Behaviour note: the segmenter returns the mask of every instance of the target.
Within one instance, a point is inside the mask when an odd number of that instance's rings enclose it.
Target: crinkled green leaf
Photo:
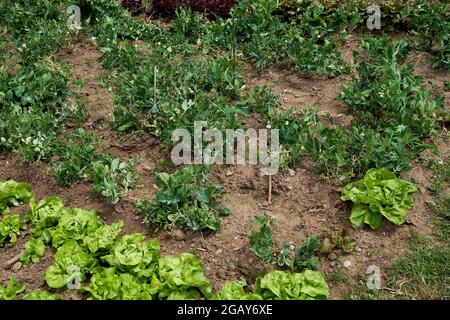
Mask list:
[[[8,206],[19,206],[21,203],[30,201],[33,195],[31,190],[31,185],[24,183],[19,183],[12,180],[0,183],[0,214],[4,214],[8,212]]]
[[[54,263],[46,271],[45,279],[49,287],[54,288],[63,288],[72,280],[77,277],[81,284],[85,278],[85,274],[93,270],[97,263],[96,259],[93,257],[74,240],[68,240],[59,248],[54,256]]]
[[[31,263],[37,263],[44,254],[46,250],[46,246],[44,242],[40,239],[32,238],[26,244],[22,253],[20,260],[25,266],[29,265]]]
[[[0,247],[7,243],[16,243],[17,239],[17,235],[19,235],[21,230],[27,228],[22,218],[18,215],[4,215],[0,222]]]
[[[203,272],[201,261],[195,256],[189,253],[184,253],[179,256],[164,256],[159,259],[159,277],[162,287],[159,293],[159,298],[164,299],[175,299],[175,294],[177,298],[182,298],[184,297],[190,299],[196,297],[196,300],[202,296],[207,298],[211,298],[212,287],[210,283],[206,278]]]
[[[52,293],[51,293],[47,291],[36,290],[26,294],[23,298],[23,300],[62,300],[62,296],[60,294]]]
[[[158,261],[160,254],[160,249],[159,244],[156,239],[148,242],[144,242],[146,237],[142,234],[131,234],[124,236],[117,241],[111,250],[109,255],[102,257],[103,261],[123,272],[128,272],[135,275],[148,278],[153,276],[158,266]]]
[[[52,240],[52,244],[55,248],[58,247],[68,240],[82,240],[89,234],[95,231],[99,227],[102,225],[97,214],[95,211],[88,211],[80,209],[69,209],[65,208],[57,226],[53,234]]]
[[[92,253],[96,253],[99,251],[107,250],[111,249],[121,230],[124,224],[123,221],[118,221],[117,223],[110,225],[103,225],[91,232],[88,236],[84,238],[83,242],[85,246],[87,246]]]
[[[216,300],[262,300],[262,297],[256,294],[252,293],[246,293],[244,288],[247,282],[243,279],[239,281],[230,281],[225,283],[222,288],[221,291],[216,294],[214,298]]]
[[[141,278],[126,273],[118,274],[116,268],[106,268],[96,273],[92,276],[90,285],[85,289],[91,294],[90,299],[99,300],[151,300],[153,295],[158,292],[159,284],[158,280],[155,277],[150,284]]]
[[[417,189],[412,183],[398,178],[385,167],[380,169],[370,169],[362,180],[351,183],[344,187],[341,197],[342,201],[352,201],[353,205],[350,218],[351,222],[357,226],[362,227],[366,224],[370,225],[374,230],[380,227],[383,216],[393,223],[397,225],[404,223],[406,216],[408,210],[413,207],[413,199],[412,195]]]
[[[45,229],[57,226],[58,223],[63,214],[64,205],[60,198],[53,196],[42,199],[38,204],[33,198],[30,202],[30,211],[27,216],[28,218],[34,226],[33,230],[33,234],[35,237],[39,237],[43,235]]]
[[[0,283],[0,300],[14,300],[16,297],[16,295],[24,291],[27,285],[23,284],[19,284],[21,285],[16,284],[16,279],[13,275],[9,278],[9,282],[7,286],[2,286]]]
[[[257,279],[254,293],[262,296],[266,300],[298,300],[321,299],[327,299],[329,294],[327,285],[323,273],[316,271],[306,270],[300,273],[291,273],[275,270],[270,272],[263,277]]]

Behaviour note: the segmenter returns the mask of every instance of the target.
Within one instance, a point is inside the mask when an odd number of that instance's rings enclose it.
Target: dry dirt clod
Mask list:
[[[228,177],[233,175],[233,172],[229,170],[227,171],[226,171],[225,175]]]
[[[183,240],[185,239],[185,235],[183,231],[179,229],[178,229],[174,231],[173,237],[177,240]]]
[[[22,264],[21,262],[17,262],[12,266],[11,270],[12,268],[12,271],[17,272],[22,268]]]

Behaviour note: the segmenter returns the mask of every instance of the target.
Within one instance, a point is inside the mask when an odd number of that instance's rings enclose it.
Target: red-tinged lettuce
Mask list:
[[[211,298],[212,294],[212,287],[210,283],[204,275],[202,265],[199,258],[189,253],[184,253],[179,256],[164,256],[159,259],[159,279],[161,283],[161,287],[158,295],[159,299],[176,300],[190,299]]]
[[[24,183],[19,183],[12,180],[0,183],[0,214],[4,214],[8,213],[8,206],[18,206],[25,202],[29,202],[33,195],[31,190],[31,185]]]
[[[380,227],[383,216],[394,224],[399,225],[405,222],[407,211],[414,206],[412,194],[417,190],[414,184],[398,178],[385,167],[380,169],[370,169],[362,180],[351,183],[344,187],[341,197],[342,201],[352,201],[353,205],[350,218],[351,222],[357,226],[362,227],[366,224],[370,225],[372,229],[376,229]]]
[[[160,245],[156,239],[146,242],[144,234],[130,234],[122,237],[118,240],[110,251],[110,254],[102,257],[102,260],[107,263],[112,267],[116,267],[121,272],[130,273],[139,277],[148,278],[152,277],[157,272],[158,264],[158,260],[160,256]]]
[[[74,285],[81,285],[85,279],[87,273],[92,273],[97,265],[97,260],[93,257],[74,240],[68,240],[59,248],[54,256],[54,263],[46,271],[45,279],[49,287],[58,289],[60,288],[64,288],[74,281]]]
[[[300,273],[292,273],[275,270],[270,272],[263,277],[257,279],[254,293],[260,295],[265,300],[319,300],[328,299],[329,293],[329,289],[324,277],[323,273],[316,271],[306,270]]]

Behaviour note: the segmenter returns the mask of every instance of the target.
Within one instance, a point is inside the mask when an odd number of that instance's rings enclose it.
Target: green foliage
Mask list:
[[[111,203],[115,204],[119,202],[120,198],[127,194],[131,187],[136,183],[139,178],[139,176],[134,168],[140,160],[139,158],[134,158],[122,163],[119,158],[106,158],[106,159],[92,164],[92,177],[94,190],[108,199]]]
[[[159,243],[155,240],[144,242],[145,236],[141,234],[129,234],[120,238],[111,249],[109,255],[105,255],[101,259],[106,262],[111,266],[116,268],[122,272],[127,272],[142,278],[149,278],[153,276],[158,266],[158,261],[160,254],[160,248]]]
[[[63,207],[62,201],[56,197],[49,197],[37,202],[32,198],[27,218],[33,225],[33,238],[27,243],[23,256],[23,263],[36,262],[45,248],[45,243],[51,243],[57,250],[53,258],[53,264],[46,270],[45,279],[48,287],[63,290],[70,287],[87,294],[89,299],[126,300],[171,299],[249,299],[253,300],[285,298],[300,299],[322,299],[328,297],[328,289],[325,283],[321,283],[324,275],[310,271],[299,274],[281,273],[275,276],[272,272],[259,281],[254,293],[244,293],[245,282],[231,282],[225,285],[222,291],[213,295],[211,282],[205,277],[200,259],[189,253],[184,253],[179,256],[160,256],[160,245],[156,239],[147,241],[143,234],[119,235],[123,222],[119,221],[111,225],[102,224],[97,214],[93,211]],[[16,285],[13,278],[7,288],[0,286],[0,299],[13,299],[26,288]],[[48,300],[61,299],[61,295],[43,291],[32,291],[24,296],[24,300]]]
[[[265,300],[322,300],[327,299],[329,294],[327,285],[323,273],[316,271],[306,270],[300,273],[288,273],[281,271],[272,271],[263,277],[257,279],[255,287],[254,293],[260,295]]]
[[[24,183],[18,183],[14,181],[10,180],[5,182],[0,183],[0,214],[8,213],[8,207],[12,206],[16,206],[16,207],[20,205],[24,202],[29,202],[32,197],[31,185]]]
[[[37,263],[44,254],[46,250],[46,246],[42,239],[31,238],[25,245],[24,249],[21,256],[20,261],[26,266],[27,266],[31,263]]]
[[[87,250],[82,247],[74,240],[67,240],[58,249],[54,256],[54,262],[47,270],[45,276],[46,283],[49,287],[57,289],[64,288],[73,281],[79,281],[81,284],[85,279],[87,274],[93,271],[97,264],[96,259],[89,254]]]
[[[34,199],[30,200],[30,210],[25,218],[33,224],[33,237],[38,238],[43,237],[46,243],[50,243],[52,236],[49,230],[53,231],[58,224],[65,211],[64,210],[64,205],[60,198],[52,196],[45,198],[38,202]]]
[[[156,184],[161,190],[157,192],[154,201],[140,201],[137,205],[138,211],[144,215],[146,221],[156,230],[170,227],[176,225],[185,229],[189,228],[197,231],[206,230],[217,231],[220,226],[220,216],[224,216],[229,214],[229,210],[220,207],[219,200],[223,194],[221,187],[207,182],[208,178],[207,170],[200,166],[189,166],[172,174],[162,173],[156,173]]]
[[[16,284],[16,279],[14,276],[10,276],[8,286],[2,286],[0,283],[0,300],[14,300],[16,297],[16,295],[24,291],[26,286],[25,284]]]
[[[98,161],[101,157],[98,155],[94,144],[98,143],[101,140],[93,133],[89,133],[80,128],[72,132],[69,138],[68,144],[61,145],[61,146],[57,153],[58,153],[59,158],[52,168],[54,178],[62,185],[66,186],[81,179],[88,179],[92,167],[92,163]]]
[[[69,240],[74,240],[81,241],[89,234],[97,229],[101,224],[99,217],[95,211],[90,211],[74,208],[72,209],[64,208],[61,216],[56,227],[55,227],[51,234],[52,238],[52,246],[56,248],[67,242]]]
[[[8,243],[16,243],[17,237],[21,231],[26,229],[26,225],[20,215],[4,215],[0,221],[0,247],[2,247]]]
[[[87,235],[83,240],[83,244],[89,249],[91,253],[96,254],[101,254],[108,251],[113,247],[116,240],[119,236],[119,234],[124,225],[123,221],[118,221],[117,223],[110,225],[103,225],[94,230]]]
[[[351,127],[343,127],[334,123],[333,118],[326,121],[319,119],[311,108],[299,113],[273,112],[268,114],[268,121],[272,128],[280,128],[280,141],[286,154],[286,163],[296,166],[306,152],[316,160],[318,171],[337,177],[344,182],[356,176],[361,176],[371,168],[387,168],[397,172],[409,170],[411,161],[415,160],[423,150],[436,147],[421,142],[431,133],[434,125],[430,116],[442,106],[437,96],[434,100],[430,91],[424,87],[421,77],[414,75],[412,66],[402,64],[410,47],[403,39],[396,44],[385,37],[381,39],[366,37],[362,41],[365,51],[365,55],[358,68],[359,76],[343,88],[339,97],[352,110],[354,117]]]
[[[348,253],[352,252],[354,248],[355,240],[349,234],[348,229],[343,229],[339,230],[332,230],[327,236],[323,238],[320,244],[319,253],[326,254],[330,255],[335,249],[341,249],[344,253]]]
[[[34,290],[24,295],[23,300],[35,300],[33,301],[42,300],[62,300],[62,296],[59,294],[55,293],[51,293],[47,291],[43,290]]]
[[[317,72],[332,77],[349,71],[349,66],[340,58],[340,53],[337,49],[337,44],[331,37],[334,31],[332,27],[328,25],[324,13],[324,7],[318,3],[313,3],[306,7],[305,11],[301,13],[297,17],[300,23],[292,24],[285,22],[274,14],[278,7],[278,1],[240,1],[232,11],[232,18],[235,24],[237,39],[243,44],[243,54],[255,60],[256,66],[261,67],[266,67],[274,63],[282,63],[292,66],[308,73]]]
[[[93,274],[90,285],[85,290],[91,294],[89,299],[96,300],[151,300],[153,294],[156,294],[158,290],[158,283],[147,284],[135,276],[125,273],[117,273],[116,268],[105,268]]]
[[[303,270],[307,269],[312,270],[319,270],[319,262],[315,255],[319,248],[319,243],[317,237],[308,237],[307,239],[302,241],[301,246],[295,248],[295,254],[293,266],[295,270]]]
[[[408,209],[412,208],[414,204],[412,194],[417,190],[414,184],[398,178],[386,168],[381,169],[372,169],[367,172],[364,179],[350,184],[344,187],[341,198],[344,201],[352,201],[353,203],[350,219],[352,223],[359,227],[363,227],[366,224],[370,225],[372,229],[379,229],[383,216],[393,223],[397,225],[404,223]]]
[[[315,255],[319,248],[319,242],[317,238],[313,236],[311,236],[301,242],[301,246],[295,248],[293,254],[291,251],[290,245],[286,243],[281,243],[279,252],[274,252],[274,245],[271,227],[270,226],[271,219],[266,217],[256,216],[256,220],[260,227],[259,231],[255,230],[252,230],[250,238],[251,251],[266,263],[273,264],[277,264],[281,267],[288,267],[293,271],[301,271],[306,269],[313,270],[318,270],[319,266],[319,262],[315,256]]]
[[[222,288],[214,297],[214,299],[219,300],[262,300],[262,297],[256,294],[252,293],[246,293],[244,289],[246,282],[243,278],[242,280],[229,281],[224,284]]]
[[[436,52],[436,56],[433,62],[433,67],[441,67],[450,70],[450,26],[449,22],[450,16],[450,9],[446,1],[432,0],[434,1],[421,0],[417,0],[410,6],[406,6],[403,11],[403,19],[407,21],[407,26],[410,32],[417,36],[417,45],[419,49],[428,50],[432,48],[433,44],[437,47]]]
[[[212,295],[212,287],[210,283],[204,275],[201,262],[196,256],[188,253],[184,253],[177,257],[169,256],[162,256],[159,261],[159,278],[161,282],[161,287],[158,294],[159,299],[175,300],[194,299],[198,299],[203,296],[209,299]]]
[[[271,219],[267,217],[259,216],[255,216],[256,221],[260,226],[259,231],[253,229],[250,236],[250,243],[251,247],[250,250],[257,256],[262,259],[267,263],[271,263],[274,259],[273,246],[274,246],[272,232],[270,225]]]

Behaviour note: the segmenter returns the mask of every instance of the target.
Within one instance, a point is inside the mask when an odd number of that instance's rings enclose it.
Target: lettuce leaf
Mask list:
[[[124,225],[123,221],[118,221],[117,223],[110,225],[103,225],[88,234],[88,236],[84,238],[83,242],[86,247],[94,254],[100,251],[103,251],[111,249],[119,234]]]
[[[385,167],[380,169],[370,169],[362,180],[351,183],[344,187],[341,197],[342,201],[352,201],[353,205],[350,219],[352,223],[359,227],[363,227],[366,224],[370,225],[372,229],[376,229],[380,227],[383,216],[394,224],[399,225],[405,222],[407,211],[413,207],[413,199],[412,194],[417,190],[414,184],[398,178]]]
[[[0,222],[0,248],[7,243],[16,243],[17,239],[17,235],[19,235],[21,230],[26,229],[26,225],[22,219],[19,215],[5,215]]]
[[[118,274],[117,269],[112,267],[103,269],[92,276],[90,285],[85,290],[91,294],[89,299],[96,300],[151,300],[153,295],[154,295],[158,292],[159,282],[155,277],[150,284],[144,280],[127,273]]]
[[[33,198],[30,202],[30,210],[27,217],[31,222],[34,226],[33,229],[33,233],[34,237],[39,237],[43,235],[45,231],[49,228],[56,227],[63,214],[64,205],[60,198],[55,196],[51,196],[43,199],[38,203]]]
[[[9,282],[8,286],[2,286],[0,283],[0,300],[14,300],[16,297],[16,295],[24,291],[27,285],[23,284],[19,284],[21,285],[16,284],[16,279],[13,275],[9,278]]]
[[[244,289],[246,285],[246,281],[243,279],[239,281],[230,281],[225,283],[222,288],[221,291],[216,294],[213,299],[216,300],[262,300],[262,297],[256,294],[252,293],[246,293]]]
[[[12,180],[0,183],[0,214],[4,214],[8,213],[8,206],[18,206],[25,202],[29,202],[33,195],[31,189],[32,191],[31,185],[24,183],[19,183]]]
[[[40,239],[31,238],[26,244],[22,253],[20,260],[25,266],[29,265],[31,263],[37,263],[44,254],[46,250],[46,246],[44,242]]]
[[[159,294],[159,299],[199,299],[202,295],[206,298],[210,298],[212,295],[212,287],[210,283],[204,275],[200,259],[197,257],[189,253],[184,253],[179,256],[164,256],[159,259],[159,277],[161,284],[161,288]]]
[[[81,209],[71,209],[65,208],[60,219],[58,224],[52,235],[52,243],[53,247],[57,248],[64,243],[69,240],[83,240],[86,236],[94,231],[101,226],[101,222],[96,212],[94,211],[88,211]]]
[[[145,238],[144,234],[130,234],[122,237],[116,242],[109,255],[103,256],[102,260],[122,272],[127,272],[142,277],[148,278],[154,275],[158,267],[158,261],[160,254],[160,247],[158,241],[155,239],[148,242],[144,242]]]
[[[47,291],[36,290],[26,294],[23,298],[23,300],[62,300],[62,296],[59,294],[57,294],[51,293]]]
[[[315,300],[328,299],[329,293],[328,287],[323,274],[317,271],[306,270],[300,273],[292,273],[275,270],[270,272],[263,277],[257,279],[254,292],[259,295],[265,300]]]
[[[76,279],[81,284],[85,279],[85,274],[93,271],[97,264],[97,260],[93,257],[74,240],[68,240],[59,248],[54,256],[54,263],[46,271],[45,279],[49,287],[58,289],[66,287],[70,281]]]

